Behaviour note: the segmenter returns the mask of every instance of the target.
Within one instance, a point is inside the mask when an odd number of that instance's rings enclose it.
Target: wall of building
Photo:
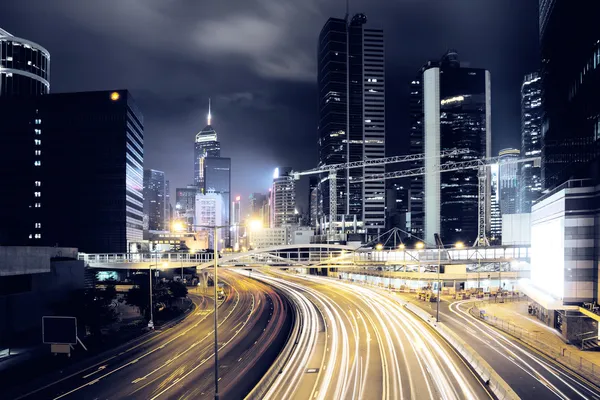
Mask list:
[[[0,348],[16,344],[36,345],[41,343],[41,318],[45,315],[53,315],[53,304],[66,300],[71,290],[84,289],[84,276],[85,266],[83,261],[68,259],[56,259],[51,262],[48,258],[42,262],[31,260],[26,271],[18,275],[6,276],[0,276]],[[31,272],[43,269],[48,264],[48,271],[40,273]],[[17,260],[14,264],[20,264]]]
[[[531,244],[531,214],[527,213],[528,214],[514,214],[502,215],[502,226],[501,230],[502,244],[504,246],[519,245],[527,246]]]

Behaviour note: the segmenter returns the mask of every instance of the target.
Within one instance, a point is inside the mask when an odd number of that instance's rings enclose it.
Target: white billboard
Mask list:
[[[549,294],[556,299],[562,299],[564,296],[564,217],[561,217],[553,219],[539,222],[533,225],[531,229],[531,280],[532,284],[544,292]]]

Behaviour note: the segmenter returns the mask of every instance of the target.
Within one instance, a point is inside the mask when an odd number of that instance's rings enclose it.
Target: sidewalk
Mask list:
[[[595,383],[600,385],[600,351],[582,351],[577,347],[564,342],[557,331],[544,324],[528,313],[528,303],[525,301],[505,303],[483,302],[472,303],[471,315],[480,319],[480,310],[485,312],[485,322],[520,339],[534,348]]]

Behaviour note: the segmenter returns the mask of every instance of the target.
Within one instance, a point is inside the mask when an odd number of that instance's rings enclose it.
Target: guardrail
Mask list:
[[[297,339],[304,325],[303,319],[293,295],[285,296],[290,302],[294,303],[294,317],[292,322],[293,328],[289,335],[285,346],[271,366],[261,379],[245,398],[245,400],[263,399],[265,395],[280,374],[297,343]],[[281,287],[280,290],[287,292],[287,289]]]

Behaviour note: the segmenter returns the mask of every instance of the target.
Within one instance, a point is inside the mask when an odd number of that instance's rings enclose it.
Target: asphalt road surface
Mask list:
[[[441,301],[440,306],[440,321],[455,332],[477,351],[512,388],[523,399],[533,398],[537,400],[546,399],[600,399],[600,388],[570,372],[557,363],[518,340],[486,324],[468,313],[468,301],[460,301],[449,303]],[[415,300],[413,296],[402,296],[434,315],[436,304]]]
[[[264,398],[271,399],[483,399],[492,398],[478,378],[457,354],[432,330],[392,299],[368,288],[350,284],[328,278],[271,271],[265,274],[253,273],[254,276],[284,291],[300,310],[302,331],[296,342],[296,346],[280,375]]]
[[[213,299],[191,292],[190,296],[196,304],[196,309],[182,322],[126,349],[109,355],[99,363],[38,388],[25,388],[30,392],[19,398],[34,399],[181,399],[214,398],[214,330]],[[219,306],[219,391],[222,399],[242,399],[260,379],[285,342],[291,322],[287,316],[289,305],[275,290],[265,284],[234,273],[223,271],[220,278],[226,283],[226,297]]]

